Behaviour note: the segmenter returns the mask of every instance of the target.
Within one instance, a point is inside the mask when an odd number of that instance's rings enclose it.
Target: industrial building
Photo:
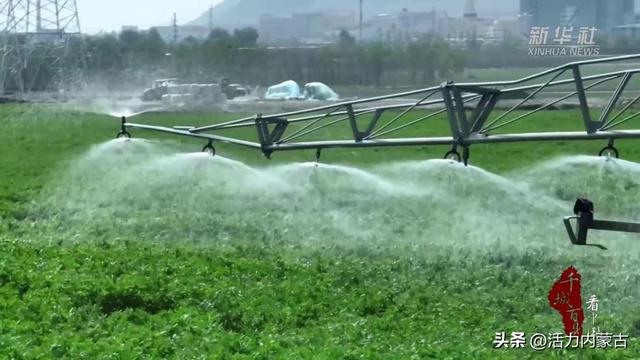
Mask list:
[[[259,37],[259,41],[264,44],[289,44],[293,42],[316,44],[326,42],[336,30],[345,29],[351,29],[357,26],[356,16],[353,12],[345,11],[328,11],[319,13],[296,13],[289,17],[277,17],[269,15],[264,15],[260,18],[258,27]]]
[[[616,26],[631,24],[635,22],[635,0],[556,0],[552,1],[546,0],[520,0],[521,15],[528,18],[531,26],[554,27],[564,26],[583,27],[595,27],[604,32],[610,32]]]

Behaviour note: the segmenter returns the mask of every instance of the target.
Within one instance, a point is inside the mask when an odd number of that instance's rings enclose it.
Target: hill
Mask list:
[[[212,16],[215,26],[230,28],[242,26],[257,26],[260,16],[267,14],[277,16],[287,17],[294,13],[314,12],[326,10],[346,10],[358,13],[358,0],[349,1],[339,0],[306,0],[302,2],[298,0],[226,0],[213,8]],[[400,0],[391,2],[386,0],[365,0],[365,19],[379,13],[396,13],[406,8],[412,11],[430,11],[434,8],[440,11],[445,11],[449,16],[456,17],[461,16],[464,10],[465,0]],[[500,0],[486,1],[476,1],[477,10],[480,16],[497,15],[511,15],[518,12],[518,2],[514,0]],[[205,26],[209,24],[209,13],[207,9],[200,17],[189,23],[189,25],[201,25]]]

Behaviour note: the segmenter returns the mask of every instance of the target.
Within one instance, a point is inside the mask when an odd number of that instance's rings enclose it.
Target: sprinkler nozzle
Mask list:
[[[583,213],[589,213],[593,214],[594,208],[593,201],[592,203],[589,199],[583,198],[578,198],[574,206],[574,210],[573,210],[575,215],[579,215]]]
[[[202,152],[206,153],[212,156],[216,156],[216,150],[214,146],[213,145],[213,141],[211,140],[209,140],[208,144],[203,147]]]
[[[121,118],[121,129],[119,133],[117,134],[117,138],[124,138],[131,139],[131,135],[126,131],[126,118],[127,117],[123,116]]]
[[[463,160],[465,167],[468,166],[470,155],[470,150],[468,146],[464,146],[463,149]]]

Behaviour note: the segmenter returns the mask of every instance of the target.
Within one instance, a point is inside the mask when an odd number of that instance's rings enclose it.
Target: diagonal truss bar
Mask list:
[[[345,102],[279,114],[262,115],[206,126],[175,129],[127,123],[129,127],[159,131],[179,135],[207,139],[260,149],[266,154],[277,151],[334,148],[338,147],[357,148],[399,146],[435,145],[499,143],[534,141],[611,139],[640,139],[640,130],[608,130],[640,116],[640,111],[620,120],[627,110],[640,100],[640,96],[624,106],[623,110],[611,117],[631,79],[640,69],[635,69],[597,74],[583,77],[580,66],[586,65],[636,59],[640,59],[640,54],[625,56],[574,62],[516,80],[478,83],[460,83],[448,82],[434,87],[366,99]],[[578,94],[585,127],[584,131],[564,132],[542,132],[495,134],[490,132],[509,125]],[[409,138],[387,138],[391,134],[445,113],[449,120],[450,132],[449,136]],[[587,91],[601,84],[616,79],[621,79],[598,120],[592,121],[587,100]],[[575,86],[575,91],[562,88],[562,92],[571,92],[523,114],[513,113],[546,89],[566,84]],[[297,141],[302,137],[347,120],[353,137],[346,140],[334,140],[335,132],[323,132],[329,136],[317,141]],[[258,126],[260,143],[209,134],[204,132],[236,128],[249,128]],[[500,100],[516,100],[505,113],[498,114],[491,122],[487,121]],[[415,96],[417,101],[390,105],[378,103],[384,100],[400,100]],[[358,117],[373,114],[369,121],[364,130],[359,129]],[[378,128],[378,123],[383,114],[393,110],[389,120]],[[534,84],[528,81],[543,78],[544,83]],[[571,70],[573,76],[566,79],[560,77]],[[478,101],[471,106],[471,111],[465,110],[465,104]],[[289,129],[294,122],[301,125],[295,129]],[[287,130],[296,130],[285,138]],[[439,94],[439,99],[429,99]],[[411,117],[406,115],[416,110]]]
[[[585,60],[573,62],[543,71],[517,80],[473,83],[458,83],[457,86],[502,86],[517,85],[552,74],[563,69],[569,69],[576,65],[583,66],[581,65],[600,64],[621,61],[633,60],[640,59],[640,54],[631,54],[622,56],[601,58],[588,60]],[[572,83],[572,80],[568,81]]]
[[[628,72],[623,77],[613,94],[609,102],[605,108],[598,121],[601,127],[607,122],[607,120],[614,107],[617,103],[619,99],[629,82],[633,74],[634,73]]]
[[[390,134],[406,128],[416,124],[420,122],[434,117],[438,115],[442,114],[448,110],[445,108],[417,119],[408,123],[394,128],[379,134],[375,137],[371,137],[370,139],[376,139],[382,136]],[[478,96],[464,100],[465,103],[477,100],[480,96]]]
[[[438,115],[442,114],[447,111],[447,109],[443,109],[438,111],[437,111],[403,125],[401,125],[392,129],[383,132],[378,134],[374,137],[371,137],[367,139],[369,140],[374,140],[378,138],[398,131],[414,125],[420,122],[434,117]]]
[[[482,132],[485,133],[498,129],[513,123],[533,114],[545,109],[578,94],[580,92],[577,90],[573,92],[553,101],[542,106],[541,107],[528,112],[517,117],[504,123],[483,129]],[[621,75],[616,75],[618,76],[614,76],[600,80],[583,88],[585,90],[590,89],[603,83],[619,77]]]
[[[436,90],[429,93],[419,101],[402,112],[387,123],[375,131],[366,138],[371,138],[377,135],[378,133],[383,131],[410,112],[420,105],[425,101],[437,93],[437,90]]]
[[[356,142],[359,142],[367,138],[375,127],[383,114],[385,110],[383,109],[376,110],[364,131],[361,131],[358,126],[357,117],[355,114],[352,106],[347,106],[347,110],[348,114],[353,137]]]
[[[474,122],[471,129],[472,133],[478,133],[484,126],[488,117],[495,107],[499,99],[500,93],[495,93],[491,94],[487,94],[483,95],[483,100],[487,101],[481,101],[473,115]]]
[[[324,109],[328,110],[348,104],[362,104],[375,101],[393,99],[420,94],[433,90],[435,88],[428,88],[420,90],[391,95],[332,105],[328,106],[293,112],[271,115],[268,117],[286,117],[311,113],[321,111]],[[226,129],[251,126],[254,124],[255,116],[253,116],[227,122],[189,129],[192,132],[202,132],[212,130]],[[585,77],[583,80],[588,81],[605,78],[617,75],[621,76],[627,73],[639,73],[640,69],[619,71]],[[539,88],[542,84],[529,85],[501,90],[500,93],[505,94],[514,92],[530,90]],[[404,104],[378,107],[374,107],[359,111],[365,111],[377,109],[383,109],[387,110],[398,109],[403,109],[415,103]],[[554,82],[548,85],[549,87],[574,83],[573,79],[567,79]],[[291,122],[300,122],[315,119],[317,115],[288,120]],[[444,99],[425,102],[420,106],[427,106],[437,104],[444,104]],[[333,115],[346,115],[346,112],[337,112]],[[463,86],[471,86],[471,84],[467,84]],[[479,83],[483,85],[488,83]],[[498,84],[503,86],[503,83]]]
[[[364,99],[317,107],[315,108],[270,115],[267,117],[287,117],[301,115],[323,111],[328,111],[336,107],[342,107],[349,104],[354,105],[399,98],[405,98],[403,97],[418,95],[428,91],[438,90],[437,86],[429,88],[411,91],[395,94]],[[254,117],[237,120],[224,123],[200,127],[192,129],[191,132],[201,132],[218,128],[222,126],[241,123],[254,120]]]
[[[340,107],[336,107],[335,109],[323,115],[322,115],[315,120],[310,122],[306,125],[289,136],[293,137],[305,131],[319,122],[325,119],[330,117],[336,112],[340,109]],[[286,138],[285,140],[282,141],[286,141]]]
[[[640,95],[636,97],[630,102],[626,105],[610,120],[605,124],[602,127],[602,129],[610,128],[612,123],[616,120],[625,112],[636,103],[640,100]]]
[[[638,112],[625,118],[617,122],[610,125],[603,129],[604,130],[610,130],[615,127],[618,126],[619,126],[629,121],[634,119],[640,115],[640,112]]]
[[[346,116],[335,120],[312,129],[310,129],[302,133],[298,134],[295,136],[291,136],[284,139],[279,142],[280,143],[284,143],[289,142],[292,140],[297,139],[312,133],[336,124],[340,122],[346,121],[350,119],[350,116]],[[360,113],[355,116],[359,116],[365,114],[367,113]],[[371,112],[366,112],[368,113],[372,113],[375,111],[369,111]]]
[[[583,83],[583,79],[581,75],[580,69],[581,68],[577,65],[572,66],[572,71],[574,76],[575,84],[583,119],[584,124],[586,129],[588,133],[592,133],[596,131],[599,124],[592,121],[586,96],[585,88]]]
[[[638,112],[625,118],[613,124],[612,124],[602,130],[609,130],[613,128],[629,121],[639,116],[640,114],[640,112]]]
[[[489,124],[487,125],[488,127],[492,126],[510,114],[521,106],[528,101],[534,97],[540,92],[549,86],[554,81],[559,77],[566,72],[566,69],[563,69],[548,81],[540,86],[540,87],[530,94],[527,97],[498,117]]]

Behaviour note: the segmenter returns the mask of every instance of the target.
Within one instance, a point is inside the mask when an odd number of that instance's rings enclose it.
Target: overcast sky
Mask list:
[[[136,25],[143,29],[151,26],[164,25],[169,25],[174,12],[178,15],[178,23],[184,23],[195,19],[210,7],[223,0],[77,0],[82,30],[86,33],[96,33],[102,30],[107,31],[118,30],[124,25]]]
[[[123,25],[136,25],[143,29],[153,26],[164,25],[170,25],[173,13],[177,13],[179,25],[195,19],[203,13],[212,5],[222,2],[224,0],[77,0],[82,30],[86,33],[96,33],[102,31],[120,30]],[[636,10],[640,4],[640,0],[636,0]],[[463,0],[451,0],[463,2]]]

